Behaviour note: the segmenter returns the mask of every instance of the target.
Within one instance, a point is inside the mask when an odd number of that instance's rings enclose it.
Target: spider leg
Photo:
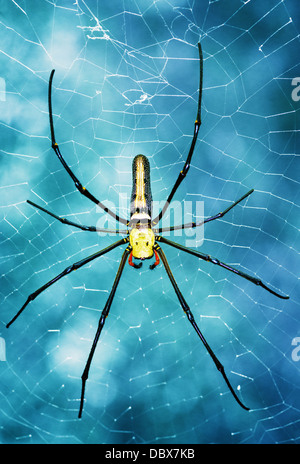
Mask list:
[[[166,201],[166,202],[158,216],[153,219],[151,224],[156,225],[160,221],[167,209],[171,201],[179,186],[183,180],[186,176],[189,169],[198,135],[199,129],[201,125],[201,103],[202,99],[203,77],[203,57],[202,48],[200,43],[198,43],[199,54],[200,66],[200,73],[199,92],[198,103],[197,114],[194,126],[194,132],[193,137],[188,155],[185,163],[183,168],[180,172],[178,177]]]
[[[56,142],[54,129],[52,107],[52,83],[55,70],[53,69],[50,75],[48,93],[49,117],[50,122],[51,138],[51,143],[52,147],[63,166],[72,179],[76,187],[80,193],[92,201],[101,208],[107,213],[119,222],[128,225],[128,221],[122,218],[113,212],[97,199],[83,186],[67,164],[62,156],[58,145]]]
[[[254,192],[254,189],[251,189],[245,194],[235,202],[222,212],[219,213],[204,220],[203,222],[206,223],[222,217],[238,204],[247,197]],[[197,227],[197,224],[196,225]]]
[[[129,265],[135,268],[136,269],[138,269],[142,267],[142,262],[141,262],[138,264],[137,264],[133,262],[133,257],[132,252],[131,250],[128,261]]]
[[[195,330],[215,364],[218,370],[222,375],[230,391],[237,402],[244,410],[249,410],[240,400],[237,396],[227,377],[223,366],[207,342],[198,326],[190,309],[187,303],[179,289],[171,270],[165,255],[161,248],[158,246],[155,247],[163,263],[169,278],[171,282],[179,301],[182,308],[191,324]]]
[[[29,200],[27,200],[28,203],[34,207],[44,212],[64,224],[70,225],[85,231],[99,232],[119,234],[128,234],[127,230],[106,229],[102,229],[94,226],[90,226],[82,225],[75,223],[65,218],[57,216],[57,215],[42,207]]]
[[[77,262],[70,265],[61,273],[29,295],[27,299],[21,308],[12,319],[6,326],[8,328],[19,316],[24,310],[30,302],[34,300],[37,296],[53,284],[59,280],[66,275],[73,271],[78,269],[93,260],[101,256],[119,246],[125,243],[128,243],[128,238],[124,238],[107,247]]]
[[[155,258],[156,259],[154,263],[149,266],[149,269],[153,270],[155,267],[159,265],[160,261],[159,256],[156,250],[156,248],[154,248],[154,252]]]
[[[78,417],[81,418],[83,408],[86,382],[88,378],[89,372],[90,367],[97,344],[102,330],[107,316],[108,316],[111,305],[113,301],[118,284],[126,262],[127,258],[131,251],[131,247],[127,247],[123,253],[119,267],[110,293],[100,317],[97,330],[94,339],[86,364],[85,368],[82,375],[82,386],[79,413]]]
[[[252,189],[249,191],[223,211],[215,215],[205,219],[200,222],[193,222],[185,224],[163,228],[156,229],[154,230],[158,233],[168,232],[176,230],[180,230],[188,228],[193,228],[201,226],[206,223],[221,218],[226,214],[233,208],[243,200],[255,191]]]
[[[254,277],[218,260],[218,259],[211,256],[192,249],[171,241],[161,236],[156,236],[155,239],[156,240],[188,253],[193,255],[201,259],[217,265],[236,274],[257,285],[260,286],[269,292],[278,297],[284,299],[288,299],[289,296],[282,295],[276,292],[267,286],[258,278]]]

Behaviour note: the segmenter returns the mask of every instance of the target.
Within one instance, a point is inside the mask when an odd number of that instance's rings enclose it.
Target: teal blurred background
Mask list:
[[[1,187],[0,443],[33,443],[300,443],[299,361],[295,351],[300,340],[299,275],[299,100],[292,98],[292,79],[300,76],[298,0],[239,1],[140,0],[109,1],[23,0],[1,3],[0,20],[0,135]],[[257,277],[291,298],[285,302],[243,279],[169,247],[164,248],[176,280],[206,338],[225,367],[232,384],[251,411],[247,413],[237,405],[181,309],[161,264],[151,273],[145,263],[141,271],[126,266],[92,364],[82,421],[77,420],[82,374],[102,309],[117,271],[122,249],[118,249],[63,279],[41,294],[8,330],[4,326],[21,307],[29,294],[73,263],[114,242],[117,238],[84,232],[62,224],[28,205],[27,198],[73,221],[89,225],[104,224],[104,213],[79,194],[51,148],[47,103],[48,77],[54,67],[53,104],[56,138],[68,164],[94,195],[127,217],[131,190],[131,163],[135,155],[142,152],[150,159],[153,200],[165,200],[187,156],[196,114],[199,71],[197,43],[200,39],[204,54],[204,83],[201,127],[190,173],[176,193],[176,201],[203,201],[205,217],[218,213],[253,187],[255,192],[223,218],[204,227],[204,243],[198,242],[198,249]],[[170,238],[184,244],[187,237],[172,234]]]

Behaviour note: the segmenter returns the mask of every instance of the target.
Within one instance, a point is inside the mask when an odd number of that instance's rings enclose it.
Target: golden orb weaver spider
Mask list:
[[[200,42],[198,46],[199,51],[200,75],[198,105],[192,141],[185,163],[160,213],[152,220],[152,199],[150,181],[150,167],[148,159],[143,155],[137,155],[133,161],[133,184],[130,208],[130,219],[126,220],[114,213],[89,192],[81,183],[69,167],[62,156],[55,138],[52,109],[52,85],[54,70],[52,70],[49,81],[48,95],[49,113],[52,148],[65,169],[73,181],[79,192],[100,207],[117,221],[128,227],[123,230],[110,230],[77,224],[55,214],[27,199],[29,204],[51,216],[64,224],[73,226],[85,231],[102,232],[112,232],[126,235],[126,237],[99,251],[69,266],[61,273],[29,295],[22,307],[6,326],[7,328],[14,322],[27,306],[33,300],[41,293],[64,276],[118,247],[127,244],[126,248],[122,255],[118,270],[110,293],[100,317],[97,329],[89,355],[82,376],[82,383],[80,404],[78,417],[81,418],[83,409],[86,383],[94,353],[102,330],[109,312],[127,259],[130,265],[136,268],[140,268],[144,259],[155,257],[155,261],[149,268],[153,270],[161,260],[181,306],[187,317],[225,381],[230,391],[237,402],[243,409],[250,410],[239,399],[227,377],[223,366],[207,342],[197,324],[191,311],[174,278],[165,255],[160,245],[162,243],[195,256],[200,259],[214,264],[234,273],[263,288],[279,298],[288,299],[289,297],[280,294],[268,287],[259,279],[243,272],[207,254],[184,246],[165,238],[158,234],[171,231],[202,226],[206,223],[222,217],[254,191],[253,188],[223,211],[200,222],[177,225],[166,228],[155,228],[165,213],[179,186],[187,174],[190,166],[201,122],[201,108],[203,81],[203,55]],[[133,262],[133,258],[142,261],[138,264]]]

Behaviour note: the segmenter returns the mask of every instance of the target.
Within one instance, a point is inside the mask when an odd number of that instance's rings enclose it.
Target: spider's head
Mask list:
[[[155,237],[153,232],[151,228],[137,228],[133,227],[131,231],[129,236],[130,242],[132,249],[132,253],[133,257],[139,259],[143,260],[152,257],[154,252],[153,249],[155,241]]]

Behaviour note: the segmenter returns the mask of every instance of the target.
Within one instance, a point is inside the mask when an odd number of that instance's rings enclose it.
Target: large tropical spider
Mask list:
[[[127,259],[130,265],[136,268],[141,268],[143,260],[155,257],[155,262],[149,266],[153,270],[159,263],[161,259],[182,308],[225,381],[234,398],[243,409],[250,410],[238,398],[225,373],[224,368],[202,334],[186,301],[179,289],[160,244],[164,244],[173,247],[228,270],[261,287],[280,298],[287,299],[288,296],[281,295],[264,284],[260,279],[251,276],[209,255],[174,242],[160,235],[161,233],[188,228],[194,228],[222,217],[253,192],[253,188],[223,211],[200,222],[177,225],[166,228],[155,228],[165,213],[179,186],[187,174],[190,166],[201,122],[201,107],[203,80],[203,58],[202,49],[199,42],[200,77],[198,105],[193,137],[186,161],[162,209],[156,218],[152,219],[152,198],[150,182],[150,167],[148,159],[143,155],[137,155],[133,161],[133,183],[130,210],[130,219],[124,219],[109,209],[84,187],[70,168],[62,156],[55,138],[52,110],[52,85],[54,70],[51,71],[48,94],[51,137],[53,150],[74,183],[79,192],[97,205],[117,221],[125,225],[127,229],[110,231],[119,234],[125,234],[124,238],[101,250],[69,266],[61,273],[29,295],[22,307],[7,325],[8,328],[23,311],[29,303],[50,286],[66,275],[120,246],[127,245],[122,255],[118,270],[110,293],[100,317],[97,330],[94,339],[82,376],[82,387],[79,414],[81,418],[83,407],[86,382],[88,378],[90,367],[99,338],[113,301],[118,284]],[[108,230],[90,226],[81,225],[59,216],[28,200],[28,203],[63,223],[87,231],[108,232]],[[133,259],[140,260],[139,264],[134,263]]]

